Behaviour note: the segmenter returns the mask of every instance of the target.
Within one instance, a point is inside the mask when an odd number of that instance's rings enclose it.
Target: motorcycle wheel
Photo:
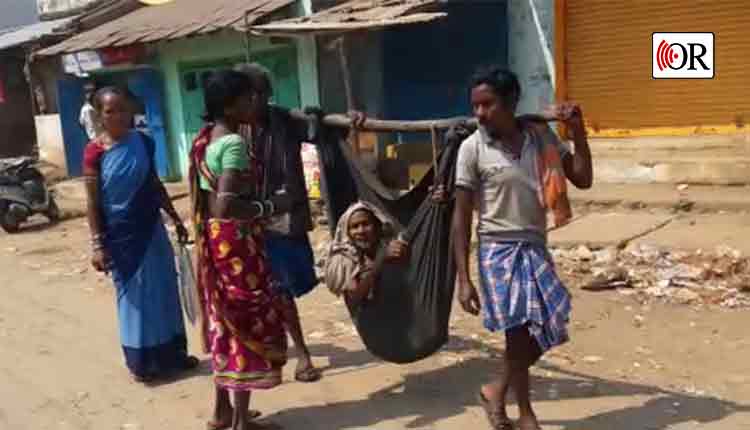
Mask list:
[[[44,214],[51,222],[58,222],[61,216],[59,208],[56,202],[53,197],[50,197],[48,207]]]

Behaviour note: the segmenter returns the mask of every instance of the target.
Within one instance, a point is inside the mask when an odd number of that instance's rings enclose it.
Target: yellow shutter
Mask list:
[[[611,129],[628,130],[663,127],[682,127],[697,132],[720,128],[736,130],[735,123],[750,122],[750,10],[745,0],[701,0],[697,1],[669,0],[649,1],[567,0],[565,33],[568,99],[582,103],[589,126],[595,131]],[[711,80],[652,80],[651,75],[652,36],[653,32],[713,32],[715,36],[715,78]]]

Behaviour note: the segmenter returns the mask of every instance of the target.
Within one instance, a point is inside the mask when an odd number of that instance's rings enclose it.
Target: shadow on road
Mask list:
[[[418,429],[427,428],[445,419],[467,413],[469,407],[477,406],[475,394],[479,386],[501,367],[498,359],[473,358],[450,366],[408,375],[400,382],[373,392],[365,400],[345,401],[322,405],[286,409],[267,418],[287,429],[303,428],[313,430],[376,428],[380,422],[411,416],[411,421],[403,428]],[[597,414],[581,419],[558,421],[542,421],[543,425],[559,426],[566,430],[582,429],[591,430],[631,430],[635,429],[666,430],[675,425],[688,422],[707,423],[723,419],[737,412],[750,411],[750,407],[715,398],[690,396],[653,386],[609,380],[581,373],[573,372],[544,363],[538,367],[561,376],[534,378],[535,402],[634,396],[652,397],[639,406],[630,406]],[[329,355],[332,368],[367,365],[375,360],[367,351],[351,351],[326,344],[313,347],[314,355]],[[477,341],[458,338],[458,342],[469,349],[480,347]],[[494,355],[501,356],[503,351],[493,350]]]

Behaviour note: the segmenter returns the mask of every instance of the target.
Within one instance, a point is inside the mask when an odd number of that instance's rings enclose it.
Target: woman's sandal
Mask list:
[[[133,380],[133,381],[139,384],[148,384],[152,383],[157,380],[157,376],[155,375],[148,374],[144,375],[140,375],[132,373],[131,372],[131,376]]]
[[[197,357],[189,355],[188,355],[184,357],[184,360],[181,366],[181,370],[188,371],[193,370],[199,367],[201,362],[200,361]]]
[[[503,416],[498,408],[494,408],[493,406],[480,390],[477,394],[477,399],[478,401],[485,411],[488,420],[493,430],[514,430],[514,426],[512,421],[507,416]]]
[[[302,370],[295,372],[295,380],[299,382],[310,383],[319,381],[322,377],[321,371],[313,366],[311,366]]]
[[[228,422],[221,423],[214,421],[208,421],[206,425],[206,430],[221,430],[228,429],[232,427],[232,422],[231,420]],[[248,420],[251,421],[258,418],[262,415],[261,411],[251,409],[248,412]]]

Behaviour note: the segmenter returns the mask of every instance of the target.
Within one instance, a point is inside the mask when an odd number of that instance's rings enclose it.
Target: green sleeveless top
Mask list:
[[[217,178],[221,176],[225,170],[232,169],[242,171],[250,169],[250,160],[247,145],[242,137],[238,134],[228,134],[211,142],[206,149],[205,161],[208,168]],[[200,176],[200,188],[207,191],[214,191],[209,181],[204,176]]]

